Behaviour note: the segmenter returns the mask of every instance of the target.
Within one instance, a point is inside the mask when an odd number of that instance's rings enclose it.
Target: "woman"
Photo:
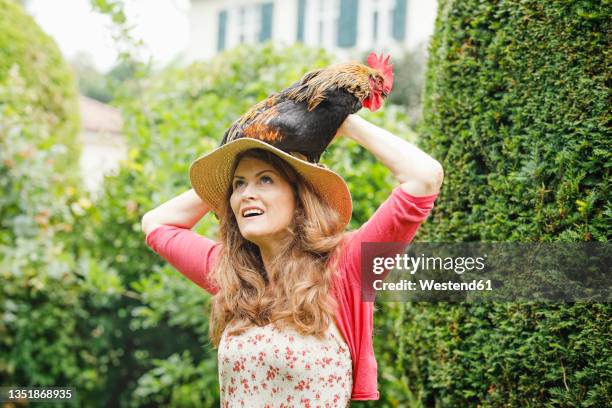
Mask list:
[[[341,406],[347,406],[351,400],[375,400],[379,398],[377,387],[377,367],[372,345],[373,305],[360,299],[360,242],[400,242],[407,245],[431,210],[442,183],[443,172],[440,164],[415,146],[355,115],[349,115],[337,133],[351,138],[367,149],[392,171],[401,184],[358,231],[344,232],[352,212],[349,189],[340,176],[330,170],[304,161],[257,140],[240,139],[223,146],[195,161],[189,170],[193,188],[148,212],[141,221],[147,244],[187,277],[214,295],[210,318],[210,337],[218,352],[222,406]],[[220,241],[216,242],[192,232],[191,228],[212,208],[220,219]]]

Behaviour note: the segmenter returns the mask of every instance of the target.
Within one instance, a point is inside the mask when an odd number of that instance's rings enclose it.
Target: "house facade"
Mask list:
[[[243,43],[258,43],[270,40],[285,45],[301,42],[308,46],[325,48],[341,57],[353,56],[365,51],[373,50],[394,53],[415,48],[428,40],[432,32],[438,3],[433,0],[191,0],[190,21],[190,42],[187,52],[188,60],[205,60],[222,51]]]
[[[110,106],[80,94],[79,103],[82,127],[79,137],[82,147],[80,162],[80,167],[85,188],[93,195],[97,197],[102,191],[104,176],[117,171],[120,165],[120,161],[127,158],[127,145],[122,132],[123,123],[120,111]]]

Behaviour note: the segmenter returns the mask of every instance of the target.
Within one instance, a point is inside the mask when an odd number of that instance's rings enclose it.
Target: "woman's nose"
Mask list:
[[[247,199],[254,198],[257,196],[257,192],[255,186],[251,183],[250,183],[243,189],[241,198],[243,199]]]

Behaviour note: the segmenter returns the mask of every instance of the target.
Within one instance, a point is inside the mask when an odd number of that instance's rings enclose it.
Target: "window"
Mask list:
[[[272,35],[273,15],[273,3],[268,2],[264,3],[246,4],[234,7],[229,10],[229,16],[227,26],[227,36],[226,47],[230,48],[239,44],[250,44],[265,41],[271,39]]]
[[[259,32],[260,30],[261,8],[261,4],[256,4],[252,5],[240,6],[236,13],[238,17],[236,26],[237,34],[236,42],[240,44],[245,43],[254,43],[258,41]]]
[[[372,46],[377,46],[386,45],[392,38],[394,32],[395,14],[396,0],[372,0]]]
[[[304,2],[304,29],[303,36],[304,42],[308,45],[321,47],[330,49],[335,47],[336,39],[338,31],[339,17],[339,8],[340,0],[310,0]]]

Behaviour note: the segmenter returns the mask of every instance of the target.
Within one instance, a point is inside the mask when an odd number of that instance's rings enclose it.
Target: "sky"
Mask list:
[[[113,67],[116,62],[117,55],[112,37],[112,23],[108,17],[92,11],[89,0],[28,0],[26,8],[45,32],[55,39],[66,58],[70,59],[80,51],[89,52],[96,67],[103,72]],[[189,27],[187,13],[189,6],[189,0],[126,0],[125,5],[128,22],[134,25],[133,36],[144,41],[146,48],[155,61],[162,63],[169,62],[181,51],[187,47],[189,39]]]

